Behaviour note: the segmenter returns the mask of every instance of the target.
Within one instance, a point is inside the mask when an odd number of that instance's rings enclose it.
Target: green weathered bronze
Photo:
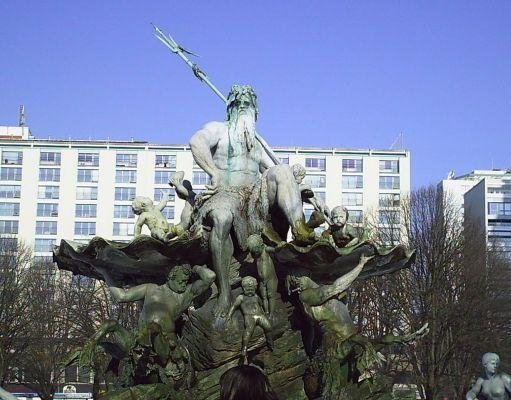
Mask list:
[[[142,302],[138,328],[131,332],[114,320],[107,320],[85,346],[70,355],[69,362],[90,366],[101,350],[110,356],[110,368],[114,373],[115,389],[103,397],[110,400],[139,399],[181,399],[212,400],[218,398],[220,374],[238,363],[249,363],[263,368],[280,399],[390,399],[388,383],[383,377],[365,376],[383,356],[379,353],[386,345],[414,340],[427,331],[427,327],[404,337],[365,338],[357,333],[342,297],[353,282],[406,268],[413,261],[414,253],[403,246],[380,249],[347,223],[347,211],[342,207],[328,208],[303,181],[303,168],[275,164],[256,132],[257,98],[252,87],[235,85],[227,98],[227,120],[207,123],[191,137],[190,146],[196,163],[211,176],[211,184],[199,195],[179,171],[168,182],[186,203],[179,225],[168,224],[161,212],[167,201],[167,196],[156,206],[150,198],[137,198],[132,205],[138,216],[136,235],[129,244],[94,237],[87,245],[63,240],[53,253],[59,268],[107,282],[113,299],[120,302]],[[156,28],[161,41],[186,61],[186,50]],[[311,203],[316,209],[312,219],[304,221],[303,202]],[[317,235],[314,229],[326,221],[330,226],[322,235]],[[206,74],[187,62],[202,81]],[[303,340],[312,337],[311,332],[318,333],[318,341]],[[142,226],[147,226],[150,236],[142,233]],[[286,241],[290,231],[294,240]]]

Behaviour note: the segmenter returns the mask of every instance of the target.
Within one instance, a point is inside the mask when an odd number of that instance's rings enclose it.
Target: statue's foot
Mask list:
[[[229,296],[226,296],[220,295],[217,300],[217,302],[213,310],[214,316],[217,317],[224,317],[228,314],[230,306],[230,300]]]

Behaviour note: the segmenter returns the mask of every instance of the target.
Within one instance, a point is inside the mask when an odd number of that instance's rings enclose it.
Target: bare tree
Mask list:
[[[64,373],[63,362],[71,348],[77,344],[77,340],[71,335],[73,305],[66,302],[66,298],[64,294],[72,283],[70,277],[59,272],[52,263],[34,263],[30,268],[30,273],[32,277],[28,298],[29,304],[29,315],[31,319],[29,339],[24,356],[19,360],[18,369],[20,373],[19,379],[28,387],[37,392],[42,400],[51,400]]]
[[[368,225],[373,228],[373,238],[381,245],[391,245],[400,241],[408,243],[416,252],[416,260],[410,269],[365,283],[352,295],[352,304],[358,317],[359,327],[369,335],[384,334],[392,331],[415,330],[428,321],[430,330],[426,337],[401,351],[397,350],[390,354],[385,369],[397,376],[406,376],[412,383],[417,383],[424,398],[435,399],[444,394],[452,398],[460,398],[468,386],[473,375],[478,371],[480,356],[487,349],[498,352],[509,346],[509,319],[511,308],[508,301],[504,301],[510,289],[510,270],[503,258],[488,250],[483,231],[475,224],[467,221],[464,225],[460,210],[446,197],[439,194],[434,186],[413,191],[409,199],[404,199],[399,209],[386,213],[384,209]]]
[[[27,295],[29,290],[30,282],[29,266],[31,261],[31,251],[26,245],[13,238],[0,238],[0,386],[12,378],[10,373],[12,369],[23,356],[28,343],[28,339],[30,331],[30,318],[28,313],[29,303]]]

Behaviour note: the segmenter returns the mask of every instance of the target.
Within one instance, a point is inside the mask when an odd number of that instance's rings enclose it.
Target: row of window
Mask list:
[[[342,189],[363,189],[363,175],[343,175],[342,178]],[[385,190],[392,190],[400,188],[400,176],[379,176],[379,188]],[[326,176],[322,175],[307,175],[304,182],[313,188],[326,188]]]
[[[511,216],[511,202],[489,202],[488,205],[488,214],[502,215],[507,216]]]
[[[155,167],[172,169],[176,168],[177,156],[168,154],[156,154],[155,159]],[[21,165],[23,161],[23,151],[2,151],[2,165]],[[137,166],[138,158],[137,154],[118,153],[116,156],[116,166],[133,168]],[[99,166],[99,153],[88,153],[80,152],[78,155],[78,166],[91,166],[95,167]],[[342,172],[363,172],[363,159],[357,158],[351,159],[342,159]],[[40,152],[40,165],[61,165],[61,152]],[[326,158],[322,157],[307,157],[305,160],[305,168],[312,169],[326,171]],[[380,172],[399,173],[399,160],[379,160],[379,166]],[[284,164],[289,164],[289,157],[280,157],[279,161]]]

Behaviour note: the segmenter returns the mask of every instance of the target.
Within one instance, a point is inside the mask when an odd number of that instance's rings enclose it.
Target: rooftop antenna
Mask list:
[[[19,127],[24,127],[26,123],[25,110],[24,105],[20,105],[19,110]]]
[[[400,132],[390,147],[390,150],[400,150],[404,149],[404,133],[402,132]]]

